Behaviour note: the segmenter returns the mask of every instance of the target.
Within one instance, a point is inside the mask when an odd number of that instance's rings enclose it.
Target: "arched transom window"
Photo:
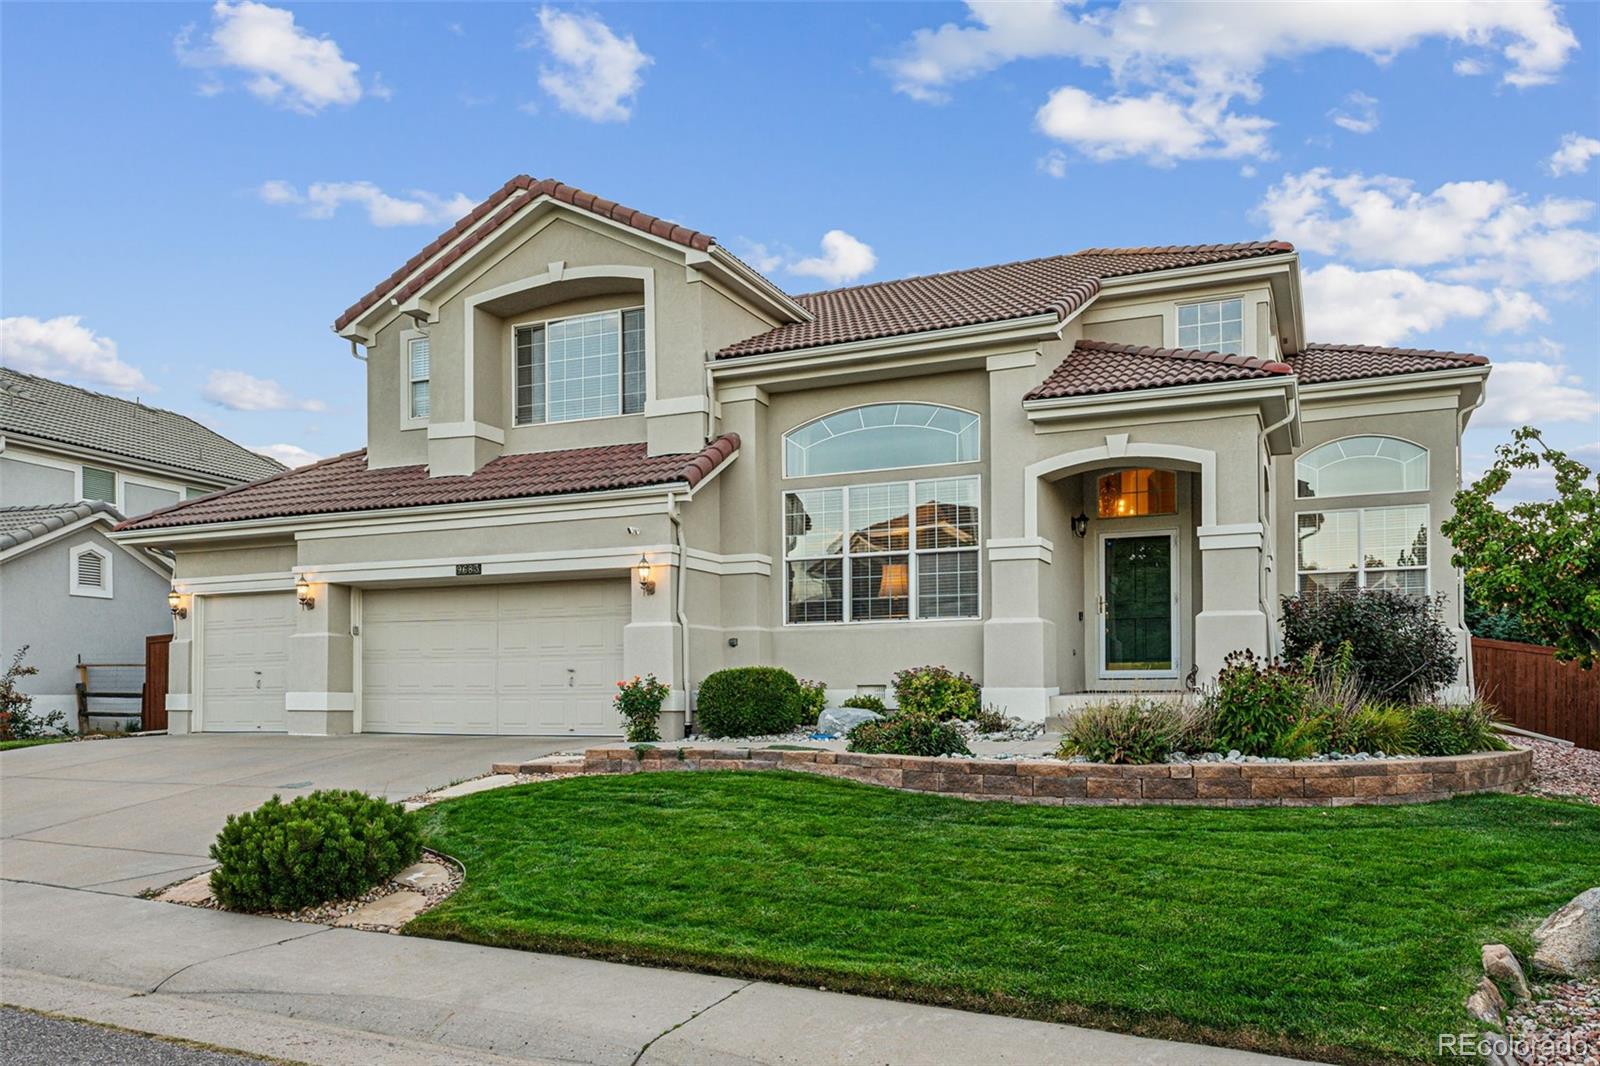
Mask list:
[[[1363,495],[1379,493],[1424,491],[1428,489],[1428,450],[1408,441],[1383,436],[1358,436],[1330,442],[1313,449],[1296,461],[1297,497],[1304,498]]]
[[[924,403],[886,403],[856,407],[830,414],[784,434],[785,476],[794,477],[970,462],[979,459],[979,415],[959,409]]]

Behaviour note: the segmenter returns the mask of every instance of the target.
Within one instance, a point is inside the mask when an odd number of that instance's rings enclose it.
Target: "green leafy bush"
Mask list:
[[[824,682],[805,680],[798,680],[799,690],[799,725],[815,725],[821,713],[827,707],[827,690]]]
[[[993,707],[983,707],[974,714],[971,720],[975,729],[979,733],[995,733],[1002,732],[1012,727],[1013,722],[998,709]]]
[[[1267,756],[1276,755],[1282,742],[1311,709],[1312,683],[1308,675],[1298,668],[1257,658],[1250,650],[1231,652],[1225,659],[1214,688],[1206,696],[1213,742],[1218,751],[1238,750],[1242,755]]]
[[[288,911],[359,895],[420,858],[421,840],[417,816],[398,805],[356,791],[322,790],[282,803],[276,795],[256,810],[229,816],[209,853],[219,865],[210,876],[211,893],[225,908],[243,911]]]
[[[626,722],[625,737],[631,744],[661,740],[658,725],[661,709],[671,687],[658,680],[653,673],[642,677],[637,675],[630,680],[617,682],[618,691],[614,698],[614,705]]]
[[[1195,731],[1195,717],[1175,702],[1134,697],[1126,700],[1114,700],[1089,706],[1074,715],[1064,729],[1058,753],[1063,758],[1079,756],[1092,762],[1142,764],[1160,763],[1175,752],[1185,750]]]
[[[1448,705],[1436,703],[1419,704],[1410,708],[1407,738],[1410,749],[1420,756],[1452,756],[1477,752],[1506,750],[1508,746],[1495,728],[1496,717],[1494,709],[1480,700],[1459,705]]]
[[[1400,700],[1428,697],[1457,678],[1458,660],[1454,637],[1442,618],[1441,599],[1429,600],[1395,590],[1369,589],[1350,592],[1326,592],[1300,597],[1287,597],[1281,602],[1285,656],[1298,661],[1318,648],[1333,649],[1347,642],[1351,649],[1352,676],[1363,697]]]
[[[841,706],[847,708],[867,710],[886,716],[890,713],[884,701],[878,696],[867,694],[855,694],[841,702]]]
[[[847,733],[848,750],[852,752],[926,756],[972,755],[960,731],[928,714],[902,711],[891,717],[859,724]]]
[[[60,710],[41,717],[32,712],[33,697],[18,687],[20,679],[38,674],[38,668],[24,662],[29,646],[24,644],[14,655],[10,663],[0,676],[0,740],[30,740],[59,735],[71,735],[72,731],[65,724],[65,714]]]
[[[922,666],[899,671],[892,677],[899,713],[922,714],[941,720],[973,718],[981,706],[981,690],[969,675],[953,671],[943,666]]]
[[[801,692],[799,683],[790,671],[774,667],[735,667],[712,673],[702,681],[698,693],[695,713],[698,732],[712,738],[737,737],[785,733],[797,727],[801,721]]]

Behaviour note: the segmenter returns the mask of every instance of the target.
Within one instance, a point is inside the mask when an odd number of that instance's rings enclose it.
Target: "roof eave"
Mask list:
[[[6,444],[15,442],[31,449],[62,451],[78,457],[98,460],[176,479],[212,484],[220,488],[233,487],[281,472],[281,470],[252,477],[220,474],[209,470],[156,461],[141,457],[16,430],[8,429],[0,433],[0,452],[4,452]]]

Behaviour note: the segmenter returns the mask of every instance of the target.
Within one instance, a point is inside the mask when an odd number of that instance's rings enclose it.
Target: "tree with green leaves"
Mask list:
[[[1453,564],[1464,569],[1468,589],[1486,610],[1516,615],[1532,638],[1555,648],[1558,659],[1575,661],[1588,670],[1600,657],[1600,480],[1587,466],[1546,445],[1537,429],[1525,426],[1515,431],[1510,442],[1497,447],[1495,464],[1470,486],[1455,493],[1455,513],[1441,528],[1454,546]],[[1531,470],[1547,464],[1555,474],[1556,498],[1501,507],[1493,502],[1516,470]]]

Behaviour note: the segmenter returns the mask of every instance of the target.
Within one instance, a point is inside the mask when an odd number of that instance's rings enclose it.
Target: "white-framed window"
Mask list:
[[[785,561],[785,624],[801,624],[977,618],[979,613],[980,478],[965,476],[787,491],[783,494]]]
[[[112,599],[112,553],[88,544],[75,547],[69,552],[69,595]]]
[[[1423,504],[1391,507],[1303,512],[1296,514],[1297,591],[1302,594],[1376,588],[1396,589],[1419,595],[1428,594],[1429,508]]]
[[[1231,354],[1243,354],[1243,299],[1237,297],[1178,305],[1177,347],[1187,349],[1195,349]]]
[[[114,471],[85,465],[81,469],[80,481],[81,487],[80,498],[86,500],[102,501],[116,505],[118,501],[117,492],[117,477]]]
[[[1428,449],[1402,439],[1383,436],[1355,436],[1329,442],[1312,449],[1295,461],[1296,493],[1298,498],[1362,495],[1380,493],[1428,491]]]
[[[403,336],[407,374],[406,409],[407,419],[413,421],[427,421],[431,413],[431,345],[429,336],[424,333],[408,333]]]
[[[645,403],[645,310],[641,307],[517,325],[513,332],[514,424],[523,425],[641,413]]]
[[[865,405],[834,412],[788,431],[784,436],[785,477],[796,477],[974,462],[980,458],[980,417],[973,412],[937,404],[905,402]]]

